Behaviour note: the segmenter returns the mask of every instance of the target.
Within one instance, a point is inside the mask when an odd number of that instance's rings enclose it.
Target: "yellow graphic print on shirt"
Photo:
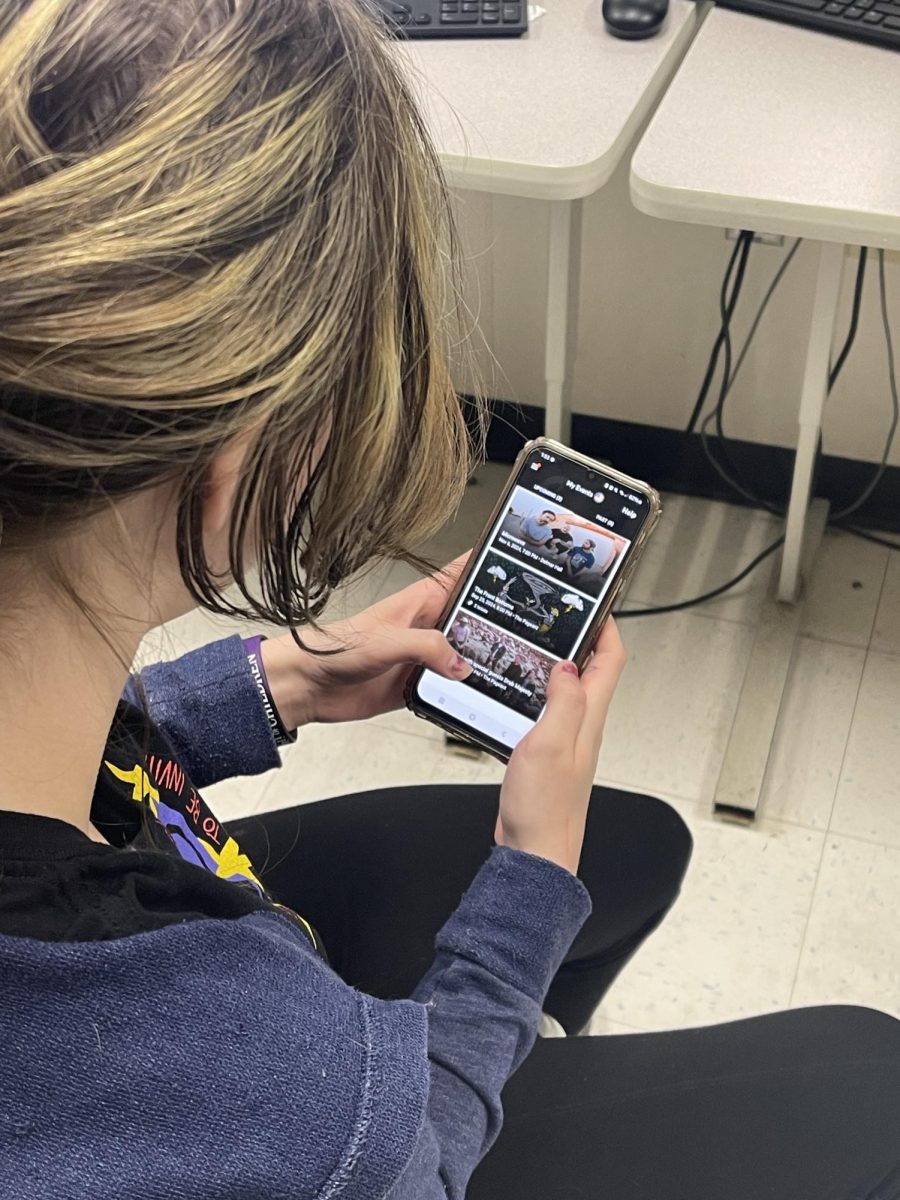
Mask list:
[[[140,803],[146,798],[159,803],[159,791],[154,787],[145,771],[137,763],[131,771],[122,770],[107,760],[105,764],[115,777],[124,782],[132,784],[132,799]]]
[[[253,872],[249,858],[241,852],[234,838],[229,835],[206,807],[198,792],[190,784],[181,768],[172,771],[173,762],[162,764],[156,756],[149,755],[148,764],[156,777],[165,781],[164,790],[178,796],[189,788],[188,798],[183,810],[173,804],[171,795],[162,797],[159,788],[153,785],[147,772],[137,762],[131,770],[123,770],[108,760],[105,765],[119,781],[132,784],[132,799],[140,803],[146,801],[152,813],[168,832],[183,858],[197,862],[217,876],[236,882],[249,882],[264,896],[265,889]]]
[[[127,794],[137,805],[145,805],[163,828],[181,858],[202,867],[219,878],[252,888],[265,900],[300,925],[316,950],[322,953],[323,949],[313,928],[303,917],[272,899],[255,873],[250,858],[242,852],[237,842],[214,816],[182,767],[171,754],[148,753],[145,766],[134,759],[132,750],[118,764],[106,758],[104,765],[114,779],[128,788]]]

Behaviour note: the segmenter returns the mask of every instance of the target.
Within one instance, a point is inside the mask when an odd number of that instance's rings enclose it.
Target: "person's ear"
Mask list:
[[[238,486],[250,442],[250,435],[242,435],[231,442],[213,458],[205,480],[202,524],[207,560],[214,571],[223,573],[228,567],[228,543],[231,518]]]

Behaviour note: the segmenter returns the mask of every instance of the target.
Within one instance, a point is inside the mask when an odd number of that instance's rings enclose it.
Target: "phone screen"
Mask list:
[[[601,467],[590,468],[540,446],[527,457],[443,630],[453,646],[474,668],[466,681],[450,681],[426,669],[417,684],[417,694],[426,704],[511,750],[528,731],[543,711],[550,671],[558,660],[576,655],[602,602],[624,564],[629,549],[650,514],[649,498],[604,475]]]

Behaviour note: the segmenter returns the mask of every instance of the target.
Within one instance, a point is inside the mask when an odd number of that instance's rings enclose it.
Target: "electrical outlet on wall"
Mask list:
[[[784,235],[754,232],[753,237],[753,242],[766,245],[779,247],[784,245],[785,240]],[[725,232],[725,239],[731,241],[736,241],[740,234],[740,230],[732,228],[728,228]]]

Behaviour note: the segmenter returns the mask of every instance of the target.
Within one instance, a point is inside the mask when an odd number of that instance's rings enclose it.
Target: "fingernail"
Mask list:
[[[460,655],[456,654],[453,659],[451,665],[451,673],[465,679],[471,673],[472,669],[471,665]]]
[[[566,673],[578,676],[578,668],[572,661],[564,661],[561,666],[561,670]]]

